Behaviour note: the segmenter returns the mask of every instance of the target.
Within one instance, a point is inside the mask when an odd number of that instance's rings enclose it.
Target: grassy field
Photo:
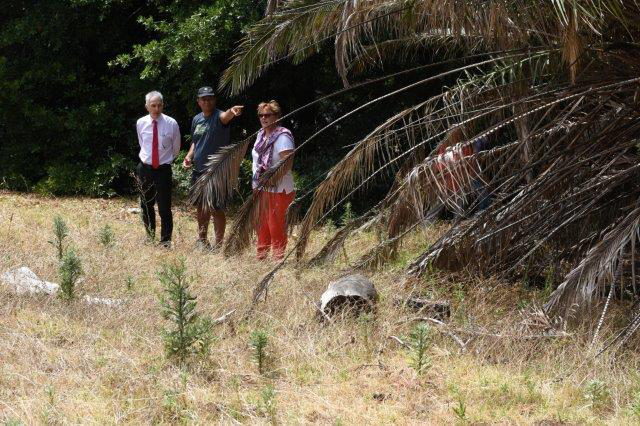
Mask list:
[[[398,261],[371,275],[381,296],[377,313],[321,325],[317,320],[314,306],[329,281],[343,274],[346,262],[343,255],[335,265],[298,271],[292,261],[275,277],[265,302],[260,303],[251,318],[243,319],[255,284],[274,264],[256,262],[250,252],[229,259],[195,249],[195,222],[190,212],[175,207],[174,249],[168,250],[146,243],[140,219],[124,209],[136,206],[135,200],[51,199],[0,192],[0,272],[25,265],[45,280],[57,282],[58,259],[51,244],[53,216],[60,214],[70,227],[70,241],[81,257],[85,274],[77,289],[81,294],[122,299],[126,302],[119,309],[64,301],[58,298],[17,296],[0,286],[0,420],[7,424],[237,424],[275,423],[282,424],[638,424],[640,420],[640,380],[636,345],[624,352],[593,357],[597,349],[616,329],[615,308],[595,349],[589,347],[588,329],[568,329],[567,337],[537,338],[545,326],[524,327],[541,301],[545,290],[526,289],[523,285],[434,272],[420,281],[404,281],[402,271],[408,261],[438,235],[438,227],[414,234],[405,245]],[[235,308],[232,319],[214,327],[215,340],[209,354],[180,367],[165,357],[162,330],[169,325],[162,317],[158,299],[163,290],[156,275],[162,264],[184,257],[200,313],[213,319]],[[452,317],[448,328],[431,325],[426,354],[430,365],[420,374],[411,366],[415,351],[404,347],[421,314],[394,305],[394,298],[412,293],[451,301]],[[267,372],[259,374],[249,336],[258,329],[267,332]],[[349,242],[346,252],[351,260],[375,242],[375,236],[362,233]],[[114,245],[104,248],[98,234],[105,224],[114,229]],[[330,234],[321,230],[313,236],[312,250],[317,250]],[[448,332],[467,342],[463,351]]]

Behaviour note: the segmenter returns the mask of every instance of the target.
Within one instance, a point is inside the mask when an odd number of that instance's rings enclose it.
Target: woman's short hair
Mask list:
[[[273,113],[279,117],[281,116],[281,108],[278,102],[274,100],[272,100],[268,102],[261,102],[258,106],[257,108],[258,114],[266,108],[269,108],[271,111]]]
[[[464,141],[465,137],[463,130],[460,126],[457,126],[452,129],[448,131],[447,136],[443,144],[445,148],[454,146]]]

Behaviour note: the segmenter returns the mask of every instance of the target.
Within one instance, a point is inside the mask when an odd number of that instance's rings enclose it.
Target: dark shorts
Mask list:
[[[191,191],[190,198],[193,202],[194,206],[198,207],[202,205],[200,196],[196,200],[193,196],[193,189],[195,184],[197,180],[204,172],[193,170],[191,178]],[[215,194],[210,194],[213,199],[213,210],[226,210],[226,203],[222,203],[215,198]]]

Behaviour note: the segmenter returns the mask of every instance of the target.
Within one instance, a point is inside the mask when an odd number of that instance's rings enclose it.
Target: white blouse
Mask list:
[[[280,152],[296,149],[293,142],[286,134],[281,134],[274,143],[272,159],[272,166],[277,164],[280,160]],[[261,189],[271,192],[281,192],[290,193],[295,190],[292,172],[289,170],[283,177],[282,179],[276,187],[265,188]],[[252,158],[253,160],[252,171],[255,176],[257,168],[258,154],[255,149],[255,143],[252,152]],[[258,141],[256,138],[256,144]]]

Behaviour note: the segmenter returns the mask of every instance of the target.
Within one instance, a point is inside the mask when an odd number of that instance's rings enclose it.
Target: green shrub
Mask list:
[[[185,169],[182,164],[187,151],[181,151],[172,164],[173,185],[174,193],[178,199],[185,199],[188,197],[191,185],[192,169]]]
[[[81,162],[77,163],[67,162],[53,165],[46,168],[46,177],[37,182],[34,188],[35,192],[48,196],[57,195],[86,195],[94,197],[110,197],[115,195],[114,181],[133,169],[133,162],[119,154],[113,154],[111,157],[96,167]]]
[[[247,159],[243,159],[241,163],[239,173],[238,192],[241,198],[244,199],[250,196],[252,192],[252,179],[253,175],[252,166],[252,161]]]

